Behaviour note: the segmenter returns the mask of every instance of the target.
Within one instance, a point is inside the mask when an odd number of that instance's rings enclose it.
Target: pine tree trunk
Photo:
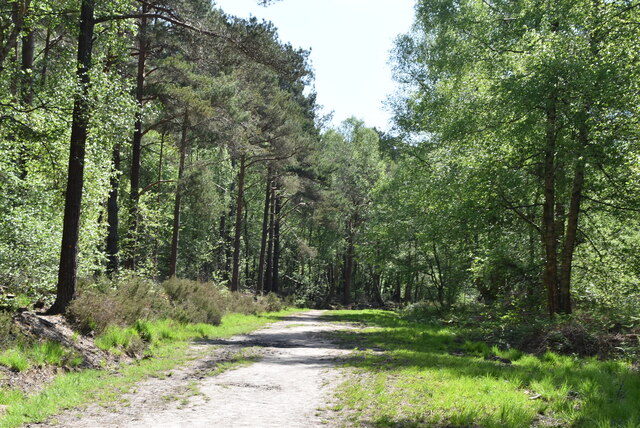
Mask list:
[[[181,207],[182,190],[181,187],[184,175],[187,146],[188,116],[188,110],[185,110],[181,135],[180,156],[178,178],[178,183],[176,187],[176,193],[174,207],[171,252],[169,263],[168,277],[175,277],[177,272],[177,264],[179,244]]]
[[[145,67],[146,67],[147,47],[146,35],[147,23],[147,18],[141,17],[138,32],[138,56],[135,93],[138,110],[135,116],[134,130],[132,140],[132,145],[130,175],[130,221],[128,242],[129,246],[129,252],[126,264],[129,269],[136,270],[137,235],[139,215],[138,211],[139,199],[141,160],[142,118],[142,111],[144,99]],[[147,12],[147,6],[143,4],[142,9],[143,14]]]
[[[92,46],[94,27],[94,0],[81,0],[80,23],[77,58],[78,66],[76,73],[81,89],[75,94],[72,121],[67,185],[65,197],[65,205],[61,251],[57,288],[56,300],[47,313],[56,314],[64,312],[74,296],[77,278],[77,261],[79,232],[84,170],[84,162],[88,127],[90,116],[89,93]]]
[[[269,224],[269,214],[271,202],[271,173],[269,169],[267,174],[265,198],[265,203],[263,213],[263,219],[260,251],[257,275],[257,281],[256,294],[262,294],[264,290],[264,271],[266,252]]]
[[[273,248],[273,269],[272,292],[276,293],[280,292],[279,276],[280,258],[280,236],[281,216],[282,202],[281,195],[276,193],[274,202],[275,206],[274,217]]]
[[[234,237],[233,252],[232,279],[231,278],[230,290],[236,293],[239,289],[239,275],[240,253],[240,247],[242,231],[242,225],[243,203],[244,196],[245,164],[245,155],[241,155],[240,160],[240,167],[237,181],[238,183],[236,205],[236,213]]]
[[[271,193],[271,198],[272,202],[270,208],[269,230],[268,235],[268,241],[266,257],[265,285],[264,293],[269,293],[273,291],[272,287],[273,281],[273,253],[274,231],[275,209],[275,190],[272,186]]]
[[[107,204],[107,209],[108,231],[106,247],[107,259],[107,273],[114,273],[118,271],[119,267],[118,249],[119,245],[119,233],[118,235],[119,217],[118,193],[119,185],[119,177],[114,173],[110,180],[110,184],[111,188]],[[120,171],[120,148],[116,145],[113,150],[113,164],[115,172]]]

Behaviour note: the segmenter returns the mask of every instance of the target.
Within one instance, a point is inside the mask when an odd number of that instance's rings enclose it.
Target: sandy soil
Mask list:
[[[226,341],[214,341],[194,344],[191,351],[203,356],[184,367],[174,370],[165,379],[151,379],[136,385],[135,392],[123,396],[121,402],[110,407],[90,406],[81,412],[77,410],[52,418],[48,424],[32,426],[105,427],[295,427],[332,426],[331,422],[325,419],[329,413],[322,410],[331,401],[332,391],[341,376],[335,368],[336,358],[348,352],[326,338],[322,333],[347,327],[332,324],[319,318],[323,311],[312,311],[295,315],[249,335],[235,337]],[[251,365],[234,369],[215,376],[209,374],[215,366],[240,350],[249,347],[260,347],[261,358]]]

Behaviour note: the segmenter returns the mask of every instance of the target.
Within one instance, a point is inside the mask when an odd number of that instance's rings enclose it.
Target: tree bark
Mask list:
[[[269,216],[271,201],[271,173],[269,169],[267,175],[264,210],[263,211],[263,219],[260,251],[257,275],[257,279],[256,294],[262,294],[264,287],[264,271],[266,252],[269,224]]]
[[[238,184],[237,192],[236,207],[235,229],[234,234],[233,254],[232,277],[230,287],[231,292],[237,292],[239,289],[239,275],[240,253],[240,247],[242,232],[242,217],[244,193],[244,184],[246,169],[246,158],[244,154],[240,156],[240,167],[237,180]]]
[[[107,256],[107,272],[111,274],[117,272],[119,268],[119,260],[118,256],[119,238],[118,229],[119,223],[118,219],[119,211],[118,199],[119,177],[114,173],[110,180],[111,189],[109,195],[107,206],[108,231],[106,248]],[[120,148],[116,145],[113,150],[113,162],[114,172],[120,171]]]
[[[265,284],[265,293],[269,293],[272,292],[273,276],[272,274],[273,270],[273,252],[274,232],[275,210],[275,205],[273,202],[275,199],[275,190],[272,186],[271,191],[271,198],[272,202],[270,208],[269,230],[268,235],[268,241],[266,259]]]
[[[31,105],[33,100],[33,70],[34,60],[35,38],[33,30],[29,30],[27,34],[22,38],[21,61],[21,70],[23,74],[22,76],[21,89],[22,100],[25,105]]]
[[[280,233],[282,201],[281,195],[278,194],[276,189],[274,204],[275,205],[274,214],[273,248],[273,267],[272,292],[276,293],[280,292],[279,276],[280,258]]]
[[[76,72],[80,87],[74,98],[67,185],[65,197],[65,205],[60,262],[58,276],[56,300],[47,313],[56,314],[64,312],[74,296],[77,278],[77,257],[84,169],[84,162],[88,127],[90,116],[89,94],[92,45],[94,29],[94,0],[82,0],[81,4],[77,59],[78,65]]]
[[[574,177],[572,186],[571,197],[564,243],[561,259],[560,274],[558,290],[558,312],[568,314],[572,313],[570,288],[573,257],[576,245],[579,218],[580,214],[586,162],[583,154],[584,148],[588,145],[589,138],[585,115],[580,124],[579,129],[578,141],[580,149],[575,164]]]
[[[171,250],[168,275],[170,277],[175,277],[177,270],[177,263],[179,243],[180,227],[181,203],[182,193],[181,186],[184,175],[187,146],[188,116],[188,110],[185,110],[181,135],[180,156],[178,176],[178,182],[176,188],[176,194],[174,206],[173,226]]]
[[[134,130],[132,140],[132,147],[130,177],[130,214],[129,241],[129,253],[127,263],[128,269],[136,270],[137,235],[139,215],[138,211],[139,201],[141,158],[142,122],[142,114],[144,90],[145,74],[147,51],[146,31],[147,27],[147,17],[140,17],[138,36],[138,54],[135,95],[138,108],[135,117]],[[143,4],[142,9],[143,14],[147,12],[147,6]]]

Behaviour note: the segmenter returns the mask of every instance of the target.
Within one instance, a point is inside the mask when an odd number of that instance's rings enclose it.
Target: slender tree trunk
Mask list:
[[[221,218],[220,229],[224,247],[224,262],[223,277],[230,285],[231,281],[232,258],[233,254],[232,247],[232,239],[229,232],[227,224],[231,222],[231,220],[235,218],[236,210],[236,201],[232,201],[229,207],[229,213]],[[230,185],[229,194],[232,195],[235,193],[236,185],[236,181],[234,178]],[[237,163],[235,157],[231,157],[231,166],[233,171],[235,171]]]
[[[274,241],[273,246],[273,271],[272,290],[275,294],[280,292],[279,274],[280,266],[280,240],[282,197],[276,191],[274,203],[275,204],[274,219],[274,230],[273,237]]]
[[[265,293],[269,293],[273,291],[272,285],[273,283],[273,253],[274,233],[275,211],[275,190],[272,186],[271,190],[271,194],[270,215],[269,224],[268,241],[266,259],[265,286]]]
[[[180,156],[178,178],[178,182],[176,188],[176,194],[174,206],[173,227],[171,250],[168,275],[170,277],[175,277],[177,272],[177,264],[179,244],[180,224],[182,190],[181,187],[184,175],[187,146],[188,116],[188,110],[185,110],[181,135]]]
[[[237,180],[238,184],[237,192],[236,209],[235,229],[234,234],[233,254],[232,277],[230,286],[230,290],[235,292],[239,290],[239,275],[240,253],[240,247],[242,231],[242,216],[244,192],[244,184],[246,169],[246,158],[244,154],[240,156],[240,167]]]
[[[56,314],[64,312],[74,296],[77,278],[77,257],[84,170],[84,162],[88,127],[91,107],[88,102],[89,98],[92,45],[94,26],[94,0],[81,0],[80,27],[77,58],[78,66],[76,74],[81,88],[74,96],[67,185],[65,197],[65,205],[61,251],[56,300],[47,313]]]
[[[552,316],[557,312],[557,292],[558,282],[557,259],[557,238],[556,223],[554,214],[555,202],[555,179],[556,175],[555,164],[555,159],[557,131],[557,114],[556,109],[557,99],[555,95],[551,95],[546,108],[546,137],[544,167],[544,195],[542,224],[543,236],[543,242],[545,250],[545,260],[543,281],[547,291],[549,315]]]
[[[257,275],[257,281],[256,294],[263,294],[264,284],[264,271],[266,252],[269,224],[269,216],[271,200],[271,173],[269,169],[267,174],[265,198],[265,201],[263,213],[263,219],[260,251]]]
[[[249,235],[249,214],[247,206],[247,202],[245,198],[243,198],[243,215],[244,219],[243,224],[243,237],[245,252],[245,256],[244,260],[245,264],[245,282],[247,282],[250,277],[250,265],[249,254],[251,253],[251,249]]]
[[[160,182],[162,181],[163,173],[164,151],[165,139],[165,133],[163,132],[160,139],[160,148],[158,164],[158,170],[157,181]],[[153,254],[153,259],[154,265],[157,269],[159,265],[160,240],[155,240]],[[159,210],[162,198],[160,190],[158,191],[157,198],[157,206]]]
[[[33,30],[30,30],[22,39],[21,66],[22,74],[21,91],[23,103],[26,105],[31,105],[33,98],[33,70],[34,60],[35,38]]]
[[[130,177],[130,222],[129,233],[129,253],[127,263],[128,269],[136,270],[137,235],[139,215],[138,211],[139,201],[141,158],[142,122],[142,111],[144,99],[144,92],[145,72],[147,53],[147,42],[146,38],[147,18],[143,17],[139,20],[138,41],[138,54],[135,95],[138,108],[135,117],[134,130],[132,140],[132,147]],[[143,4],[142,9],[143,14],[147,12],[147,6]]]
[[[45,44],[43,54],[41,74],[41,85],[43,86],[46,84],[48,68],[49,55],[51,47],[51,32],[48,27],[46,31]]]
[[[113,174],[110,180],[110,184],[111,188],[107,204],[108,233],[106,246],[107,258],[107,272],[112,273],[117,272],[119,268],[119,260],[118,256],[119,238],[118,229],[119,223],[118,219],[119,211],[118,199],[119,179],[117,175]],[[117,144],[113,150],[113,161],[114,171],[117,172],[120,170],[120,149]]]
[[[351,291],[353,279],[354,248],[354,239],[353,232],[349,231],[347,238],[347,246],[345,255],[344,278],[343,298],[342,301],[345,306],[351,303]],[[349,228],[351,229],[351,225]]]
[[[372,266],[371,268],[372,288],[371,293],[372,291],[372,297],[377,306],[382,307],[384,306],[384,301],[382,297],[381,290],[381,274],[376,266]]]
[[[578,137],[580,149],[575,164],[574,177],[572,187],[568,217],[564,243],[561,260],[559,285],[558,288],[558,312],[568,314],[572,313],[570,289],[573,257],[576,245],[579,217],[581,209],[582,191],[584,182],[585,166],[585,159],[583,155],[584,149],[588,145],[589,138],[585,113],[585,117],[580,124]]]

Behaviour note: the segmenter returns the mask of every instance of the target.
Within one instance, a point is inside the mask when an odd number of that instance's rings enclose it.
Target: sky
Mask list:
[[[395,37],[409,30],[413,21],[414,0],[282,0],[266,7],[259,6],[256,0],[215,0],[216,5],[227,13],[244,18],[253,16],[273,22],[276,27],[281,41],[291,43],[294,48],[311,49],[310,59],[315,75],[315,89],[317,93],[317,103],[323,106],[322,114],[333,113],[332,125],[337,125],[343,120],[351,116],[364,120],[367,126],[385,130],[390,128],[391,113],[385,110],[383,103],[395,89],[389,59]]]

